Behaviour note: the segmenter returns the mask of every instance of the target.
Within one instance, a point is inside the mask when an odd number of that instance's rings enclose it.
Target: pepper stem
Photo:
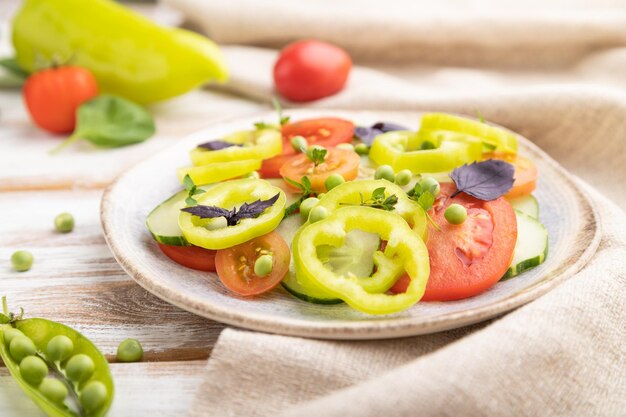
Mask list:
[[[52,155],[59,153],[61,150],[82,138],[80,132],[76,131],[70,136],[61,143],[48,152]]]

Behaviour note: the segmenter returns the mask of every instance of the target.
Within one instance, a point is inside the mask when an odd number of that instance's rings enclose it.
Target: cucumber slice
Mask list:
[[[338,275],[346,275],[351,274],[359,278],[369,277],[372,273],[374,268],[373,255],[380,245],[380,239],[378,235],[356,229],[347,233],[345,238],[344,245],[340,247],[326,245],[318,246],[317,251],[318,258],[325,264],[325,266]]]
[[[342,300],[329,295],[322,290],[315,287],[307,282],[303,282],[297,279],[294,269],[290,267],[289,271],[285,277],[281,282],[281,285],[290,293],[301,300],[316,304],[338,304],[343,302]]]
[[[539,206],[538,202],[534,196],[530,195],[519,197],[509,200],[509,201],[514,209],[518,210],[535,219],[539,219]]]
[[[503,277],[502,281],[511,278],[529,269],[539,265],[544,262],[548,252],[548,235],[544,226],[536,219],[526,214],[519,210],[515,210],[517,221],[518,231],[518,235],[511,265]]]
[[[188,195],[187,190],[182,190],[164,201],[151,211],[146,220],[146,224],[154,239],[158,242],[166,245],[181,246],[185,246],[189,244],[182,234],[178,224],[180,209],[184,208],[186,204],[185,201]]]

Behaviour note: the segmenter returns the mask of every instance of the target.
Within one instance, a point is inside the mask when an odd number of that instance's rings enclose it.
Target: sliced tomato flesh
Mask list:
[[[260,172],[264,178],[280,178],[280,169],[285,162],[292,156],[297,153],[291,144],[291,139],[296,136],[300,136],[304,137],[309,145],[319,145],[327,148],[352,141],[354,134],[354,124],[350,121],[338,118],[319,118],[298,121],[284,125],[281,130],[283,139],[283,154],[268,159],[263,162]]]
[[[197,246],[175,246],[158,243],[159,248],[164,254],[177,263],[183,266],[193,269],[204,271],[210,271],[214,272],[216,270],[215,265],[216,251],[202,248]]]
[[[449,197],[457,188],[452,184],[441,184],[441,191],[430,214],[442,231],[430,228],[427,246],[429,253],[431,270],[423,301],[442,301],[463,299],[482,293],[499,281],[510,265],[517,237],[517,227],[515,214],[509,202],[501,197],[492,201],[482,201],[463,193]],[[445,220],[444,214],[447,207],[454,203],[461,204],[468,210],[468,216],[465,222],[459,225],[452,225]],[[404,291],[409,281],[404,277],[400,277],[390,291],[394,293],[400,293]]]
[[[270,290],[277,286],[287,273],[289,269],[290,257],[289,247],[283,238],[276,232],[272,232],[227,249],[218,250],[215,259],[217,273],[219,278],[226,288],[242,296],[251,296],[261,294]],[[254,264],[259,257],[268,254],[273,258],[271,273],[265,276],[257,276],[254,271]]]
[[[324,162],[316,166],[305,154],[301,154],[294,156],[281,167],[280,171],[281,177],[300,183],[302,177],[307,176],[311,182],[313,190],[319,193],[326,192],[325,182],[328,177],[333,174],[340,174],[347,181],[355,179],[359,171],[360,156],[353,151],[344,149],[330,148],[328,151]]]

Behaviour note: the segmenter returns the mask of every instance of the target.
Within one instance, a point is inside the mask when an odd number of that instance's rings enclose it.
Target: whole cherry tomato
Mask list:
[[[89,70],[80,67],[68,66],[61,66],[40,71],[33,74],[26,81],[23,91],[25,103],[35,124],[45,130],[55,133],[70,133],[75,129],[77,108],[84,102],[98,95],[98,86],[95,78]]]
[[[348,77],[352,64],[350,56],[342,49],[329,43],[312,40],[305,40],[295,42],[287,46],[282,50],[274,67],[273,74],[276,88],[281,95],[289,100],[301,102],[314,100],[332,95],[343,89]]]

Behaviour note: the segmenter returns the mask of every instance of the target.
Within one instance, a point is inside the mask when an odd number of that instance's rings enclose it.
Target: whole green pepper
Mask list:
[[[12,375],[26,394],[50,417],[101,417],[106,415],[114,397],[114,386],[107,360],[92,342],[75,330],[62,324],[40,318],[22,319],[22,314],[16,316],[8,312],[4,297],[2,301],[4,313],[0,313],[0,357]]]
[[[227,69],[222,55],[216,44],[199,34],[176,28],[163,28],[144,17],[110,0],[26,0],[13,21],[13,42],[18,63],[25,70],[31,72],[37,69],[36,62],[42,59],[51,60],[58,58],[68,60],[74,65],[88,68],[96,77],[102,92],[122,96],[138,103],[144,104],[166,99],[182,94],[210,80],[225,81],[227,77]]]

